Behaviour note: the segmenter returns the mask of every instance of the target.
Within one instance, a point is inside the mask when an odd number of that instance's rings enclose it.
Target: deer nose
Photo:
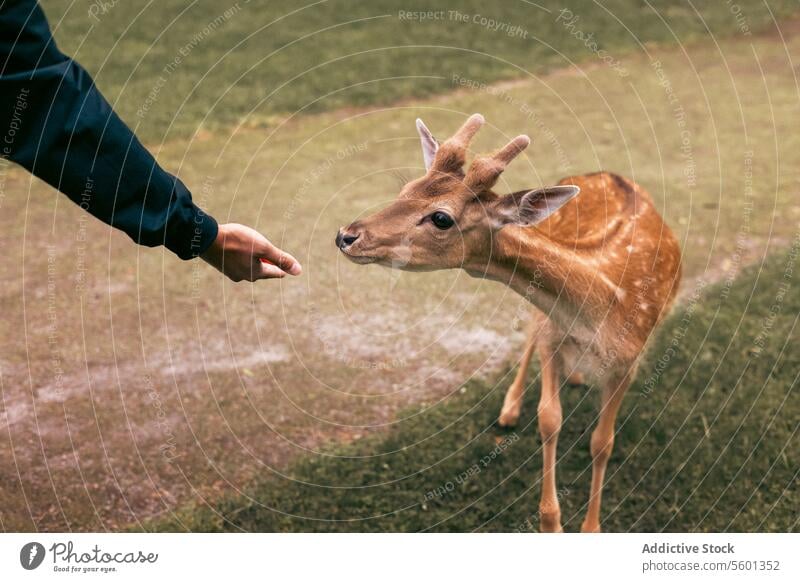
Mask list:
[[[352,244],[359,238],[360,234],[353,234],[347,233],[340,229],[336,237],[336,245],[340,250],[344,250],[344,249]]]

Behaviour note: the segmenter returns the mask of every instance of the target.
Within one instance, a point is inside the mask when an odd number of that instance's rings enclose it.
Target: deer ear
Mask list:
[[[419,117],[416,121],[416,126],[421,140],[421,144],[426,171],[430,169],[439,146],[438,142],[433,136],[429,129],[425,125]]]
[[[527,226],[534,225],[544,220],[559,209],[573,198],[580,192],[580,188],[574,185],[561,185],[528,191],[523,191],[502,197],[495,203],[494,212],[494,217],[498,228],[510,224],[515,224],[521,226]]]

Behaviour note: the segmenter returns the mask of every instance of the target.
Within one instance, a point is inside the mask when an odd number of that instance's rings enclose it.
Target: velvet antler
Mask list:
[[[440,145],[436,153],[431,166],[431,170],[435,172],[458,174],[462,174],[462,168],[466,161],[466,152],[473,137],[485,122],[484,117],[479,114],[472,114],[457,132],[450,138]]]
[[[521,153],[530,143],[530,138],[524,134],[515,138],[504,147],[492,156],[479,156],[472,161],[463,182],[472,190],[477,193],[483,192],[492,188],[509,163]]]

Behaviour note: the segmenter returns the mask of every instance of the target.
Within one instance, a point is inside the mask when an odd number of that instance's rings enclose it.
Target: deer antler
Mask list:
[[[493,155],[476,157],[470,165],[464,181],[467,186],[476,193],[482,192],[493,187],[500,175],[511,161],[519,155],[530,143],[530,138],[524,134],[515,138],[499,151]]]
[[[484,125],[485,121],[483,116],[479,114],[472,114],[456,133],[439,147],[432,164],[431,169],[437,172],[450,173],[461,173],[466,160],[466,152],[470,142],[479,129]]]

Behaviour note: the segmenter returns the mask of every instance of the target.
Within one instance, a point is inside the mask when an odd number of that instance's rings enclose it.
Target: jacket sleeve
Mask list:
[[[79,64],[62,54],[56,46],[43,11],[35,0],[10,0],[0,4],[0,157],[12,160],[60,191],[100,220],[127,233],[137,243],[149,246],[164,245],[183,259],[195,257],[205,251],[217,236],[217,222],[193,203],[190,192],[181,181],[163,170],[101,95],[90,76]]]

